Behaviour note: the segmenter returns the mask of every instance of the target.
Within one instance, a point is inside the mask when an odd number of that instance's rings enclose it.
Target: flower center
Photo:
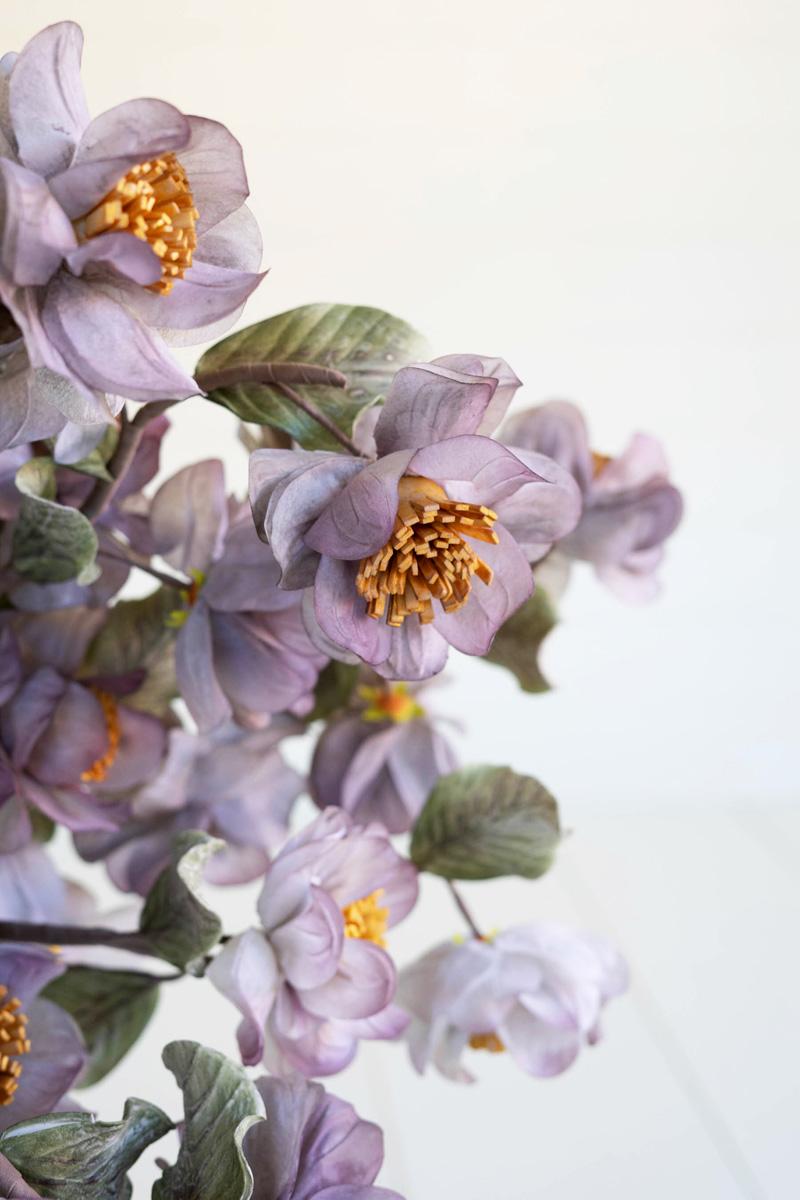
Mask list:
[[[389,908],[378,906],[384,889],[378,889],[372,893],[342,908],[345,936],[370,941],[381,947],[385,947],[386,943],[384,936],[388,927]]]
[[[176,629],[181,628],[188,618],[189,612],[195,605],[206,578],[205,572],[193,568],[190,572],[191,581],[186,588],[179,591],[184,607],[172,610],[168,614],[165,621],[166,627]]]
[[[479,1050],[483,1050],[493,1053],[501,1053],[505,1051],[506,1047],[500,1038],[493,1032],[472,1034],[469,1039],[469,1044],[472,1049]]]
[[[19,1085],[19,1079],[22,1072],[22,1064],[16,1059],[31,1050],[31,1043],[27,1036],[28,1017],[21,1011],[21,1002],[15,998],[8,998],[8,988],[0,984],[0,1106],[9,1106],[13,1101],[14,1095]]]
[[[92,763],[90,767],[81,773],[81,781],[86,782],[99,782],[105,779],[117,756],[121,737],[121,730],[118,706],[115,699],[110,693],[97,689],[92,689],[101,706],[105,722],[108,746],[105,752]]]
[[[381,721],[390,720],[396,723],[405,723],[415,718],[424,716],[424,709],[408,691],[407,684],[402,682],[381,687],[361,686],[358,690],[359,696],[368,703],[361,715],[365,721]]]
[[[592,459],[593,477],[595,479],[599,476],[608,464],[612,461],[611,457],[594,451],[591,452]]]
[[[416,614],[423,625],[434,621],[433,600],[438,600],[446,613],[456,612],[466,603],[474,574],[486,585],[491,583],[492,571],[465,541],[466,537],[496,545],[499,539],[492,527],[498,516],[486,507],[449,500],[443,488],[425,477],[407,476],[401,479],[398,487],[399,503],[392,536],[385,546],[372,556],[361,560],[355,586],[367,602],[367,614],[375,620],[385,616],[389,626],[400,627],[408,616]]]
[[[166,153],[160,157],[137,165],[124,175],[98,205],[74,223],[79,240],[84,241],[109,232],[128,232],[148,243],[161,261],[162,278],[149,286],[149,290],[165,295],[169,293],[175,280],[182,278],[192,264],[192,256],[197,244],[196,223],[199,216],[185,170],[173,153]]]

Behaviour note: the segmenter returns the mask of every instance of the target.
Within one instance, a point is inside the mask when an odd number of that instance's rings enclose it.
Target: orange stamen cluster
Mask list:
[[[593,478],[597,478],[612,460],[611,456],[605,455],[598,452],[591,451]]]
[[[173,153],[166,153],[160,157],[137,165],[125,174],[97,206],[74,223],[79,240],[84,241],[108,232],[128,232],[148,243],[161,261],[162,278],[149,286],[149,290],[165,295],[169,293],[175,280],[181,278],[192,265],[193,254],[197,244],[196,223],[199,216],[185,170]]]
[[[465,537],[497,545],[499,538],[492,528],[497,514],[483,506],[452,501],[438,484],[424,477],[407,476],[400,479],[398,509],[392,536],[385,546],[372,556],[361,560],[355,586],[367,602],[367,614],[374,619],[385,617],[389,626],[400,627],[408,616],[417,615],[422,625],[434,621],[433,601],[437,599],[446,613],[456,612],[467,602],[473,574],[488,586],[492,581],[492,571],[466,542]]]
[[[506,1047],[500,1038],[493,1031],[488,1033],[472,1034],[469,1039],[469,1044],[472,1049],[479,1050],[483,1050],[493,1053],[501,1053],[505,1051]]]
[[[345,936],[370,941],[382,948],[386,945],[385,936],[388,926],[389,909],[378,904],[383,893],[383,889],[378,890],[342,908]]]
[[[121,736],[121,729],[118,706],[116,700],[110,693],[97,689],[93,689],[95,695],[101,706],[105,722],[108,746],[105,752],[92,763],[90,767],[81,774],[81,781],[86,782],[100,782],[104,780],[116,760],[119,748]]]
[[[0,1106],[4,1107],[11,1104],[19,1084],[22,1066],[17,1057],[30,1051],[31,1043],[27,1036],[27,1017],[21,1010],[21,1003],[17,998],[8,998],[8,988],[0,984]]]

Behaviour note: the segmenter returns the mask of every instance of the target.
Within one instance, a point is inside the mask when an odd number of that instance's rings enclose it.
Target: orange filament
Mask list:
[[[175,280],[181,278],[192,265],[192,257],[197,244],[196,225],[199,216],[185,170],[173,153],[166,153],[160,157],[135,166],[124,175],[98,205],[74,223],[79,240],[84,241],[105,233],[125,231],[148,243],[161,261],[162,278],[149,286],[149,290],[165,295],[169,293]]]
[[[31,1043],[27,1036],[28,1017],[21,1011],[21,1002],[15,998],[8,998],[8,988],[0,984],[0,1045],[0,1106],[6,1107],[12,1103],[22,1071],[22,1065],[17,1058],[31,1050]]]
[[[385,616],[389,626],[400,627],[408,616],[417,615],[422,625],[434,621],[433,600],[438,600],[446,613],[456,612],[467,602],[473,574],[488,586],[492,581],[492,571],[465,541],[465,537],[497,545],[499,539],[492,527],[497,518],[493,511],[483,506],[451,501],[439,485],[424,477],[406,476],[401,479],[398,487],[399,503],[392,536],[385,546],[370,557],[361,560],[355,586],[367,602],[367,614],[375,620]]]
[[[370,941],[381,947],[386,947],[385,934],[388,927],[389,910],[385,907],[380,907],[378,903],[383,894],[383,889],[378,890],[342,908],[345,936]]]
[[[493,1053],[501,1053],[505,1051],[506,1047],[500,1038],[493,1032],[472,1034],[469,1039],[469,1044],[472,1049],[479,1050],[483,1050]]]
[[[597,478],[605,468],[612,460],[611,456],[604,455],[594,451],[591,452],[593,472],[593,478]]]
[[[116,760],[119,748],[121,736],[121,729],[118,706],[116,700],[110,693],[97,689],[92,689],[101,706],[105,722],[108,745],[106,751],[92,763],[90,767],[81,774],[81,781],[86,782],[99,782],[104,780]]]
[[[381,686],[363,686],[358,689],[359,696],[368,703],[361,716],[368,721],[381,721],[390,720],[396,723],[405,723],[413,719],[424,715],[425,710],[408,691],[407,683],[402,682]]]

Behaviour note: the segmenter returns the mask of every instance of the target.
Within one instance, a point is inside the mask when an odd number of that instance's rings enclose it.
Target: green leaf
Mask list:
[[[347,376],[347,387],[293,383],[292,388],[318,408],[343,432],[350,436],[356,416],[386,392],[397,369],[426,355],[425,341],[410,325],[382,310],[360,306],[333,304],[313,304],[294,309],[239,331],[206,351],[198,364],[197,376],[257,364],[297,363],[333,369]],[[340,443],[273,385],[249,382],[211,389],[209,398],[229,408],[245,422],[273,426],[289,434],[305,449],[341,450]]]
[[[485,656],[487,661],[506,668],[514,674],[523,690],[532,693],[541,693],[550,690],[551,686],[540,669],[538,658],[542,643],[558,622],[556,611],[547,593],[538,586],[531,598],[516,611],[498,630],[491,648]]]
[[[253,1177],[242,1150],[242,1143],[247,1130],[262,1117],[263,1107],[257,1092],[242,1068],[219,1053],[189,1041],[176,1041],[166,1046],[162,1058],[183,1092],[185,1119],[179,1156],[175,1165],[165,1169],[161,1179],[154,1184],[152,1200],[249,1200],[253,1191]]]
[[[173,862],[160,875],[147,896],[140,919],[140,931],[152,948],[153,953],[183,970],[194,971],[195,960],[201,959],[219,940],[222,930],[221,919],[201,902],[198,893],[202,883],[203,868],[210,857],[224,846],[224,842],[199,831],[187,831],[176,837],[173,846]]]
[[[309,721],[324,720],[346,706],[357,683],[359,672],[358,666],[332,660],[320,673],[314,692],[314,708],[307,718]]]
[[[89,646],[81,671],[82,675],[122,675],[159,660],[166,645],[172,638],[172,632],[166,624],[170,613],[180,606],[179,594],[175,589],[164,586],[143,598],[118,602],[112,606],[107,619]]]
[[[152,975],[131,971],[116,971],[73,965],[61,976],[50,983],[43,994],[68,1012],[81,1029],[89,1054],[88,1067],[81,1079],[80,1086],[90,1086],[105,1077],[120,1061],[142,1034],[154,1012],[158,1001],[158,979]]]
[[[557,804],[552,795],[534,778],[517,774],[508,767],[480,766],[459,770],[441,778],[430,794],[414,828],[410,856],[418,868],[454,880],[478,880],[510,875],[537,878],[550,867],[560,835]]]
[[[107,469],[107,465],[116,448],[119,438],[119,430],[116,425],[112,424],[107,426],[102,438],[95,448],[84,458],[75,462],[67,463],[58,463],[59,466],[107,482],[111,482],[113,477]]]
[[[125,1173],[137,1160],[145,1148],[162,1137],[173,1128],[171,1121],[160,1109],[142,1100],[131,1099],[126,1102],[122,1121],[114,1123],[97,1122],[91,1113],[52,1114],[19,1123],[0,1134],[0,1150],[20,1172],[25,1180],[46,1200],[128,1200],[133,1191]]]
[[[23,496],[19,516],[14,527],[12,546],[12,563],[19,574],[36,583],[64,582],[73,579],[86,584],[98,576],[95,561],[98,543],[94,529],[85,516],[76,509],[55,502],[55,469],[51,458],[36,457],[23,464],[15,476],[16,486]]]

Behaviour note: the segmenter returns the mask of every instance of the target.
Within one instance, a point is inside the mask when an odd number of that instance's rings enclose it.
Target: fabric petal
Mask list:
[[[226,944],[208,967],[207,977],[220,992],[233,1003],[242,1015],[242,1020],[237,1030],[237,1040],[243,1063],[254,1066],[261,1058],[263,1053],[266,1020],[274,1001],[278,980],[278,972],[274,954],[266,938],[257,930],[248,930]]]
[[[271,932],[270,941],[277,955],[282,971],[290,984],[297,988],[310,989],[326,983],[334,976],[342,951],[344,928],[342,913],[328,893],[312,884],[307,890],[305,907],[287,922]]]
[[[481,376],[496,380],[497,385],[489,405],[478,427],[468,432],[489,436],[493,433],[504,416],[521,382],[504,358],[463,354],[455,354],[436,358],[434,363],[471,376]]]
[[[71,160],[74,148],[89,120],[80,74],[83,35],[79,26],[70,20],[46,27],[28,42],[14,64],[9,85],[9,110],[21,161],[28,167],[47,177],[67,166]]]
[[[498,523],[494,528],[500,539],[498,545],[481,544],[480,556],[492,571],[492,581],[487,585],[474,578],[468,599],[464,607],[459,612],[436,614],[436,628],[451,645],[465,653],[482,656],[487,653],[500,626],[533,592],[533,576],[527,559],[507,530]]]
[[[63,259],[76,245],[75,234],[66,215],[52,196],[46,184],[37,174],[5,158],[0,158],[0,224],[2,228],[2,241],[0,245],[0,264],[6,277],[19,287],[42,286],[52,277]]]
[[[515,451],[522,449],[536,452],[551,458],[571,474],[585,494],[592,482],[593,464],[586,422],[579,408],[568,401],[552,401],[513,415],[501,429],[500,439]]]
[[[375,669],[383,678],[407,681],[423,680],[439,673],[445,665],[448,654],[448,644],[439,627],[439,618],[432,624],[422,625],[419,621],[412,619],[406,620],[400,628],[391,628],[390,653],[381,663],[375,665]]]
[[[45,986],[64,972],[66,966],[56,953],[46,947],[19,943],[5,942],[0,945],[0,981],[10,994],[20,1000],[22,1007],[26,1008]]]
[[[376,552],[387,542],[393,530],[398,501],[398,482],[414,456],[413,450],[403,450],[388,455],[368,465],[338,492],[305,535],[306,544],[323,555],[346,560],[356,560]]]
[[[163,556],[172,566],[186,574],[193,570],[205,571],[211,562],[221,554],[228,523],[228,515],[223,466],[219,459],[210,459],[183,468],[164,483],[154,497],[150,509],[150,526],[154,552]]]
[[[175,653],[176,677],[179,690],[201,732],[207,732],[231,717],[231,707],[217,680],[214,669],[211,625],[209,611],[201,600],[190,613],[176,640]]]
[[[385,951],[373,943],[355,938],[345,938],[337,971],[328,981],[315,988],[304,988],[300,993],[301,1003],[309,1011],[321,1017],[352,1019],[369,1017],[383,1010],[392,999],[396,985],[396,972],[391,959]]]
[[[26,1007],[29,1022],[28,1031],[32,1049],[21,1058],[22,1071],[13,1104],[0,1110],[0,1129],[51,1112],[78,1078],[86,1063],[87,1056],[81,1035],[74,1021],[61,1007],[49,1001],[38,999]]]
[[[393,630],[387,625],[368,616],[364,600],[358,593],[355,586],[356,564],[323,555],[316,573],[314,591],[314,614],[323,632],[336,644],[356,654],[366,662],[374,665],[385,662],[391,653]]]
[[[397,451],[422,447],[452,437],[476,432],[488,409],[498,381],[448,369],[445,365],[416,364],[400,370],[394,378],[374,431],[378,454],[385,455]]]
[[[127,232],[110,232],[87,240],[67,255],[68,265],[73,274],[80,276],[89,268],[105,267],[120,276],[143,286],[157,282],[162,276],[161,261],[147,242]]]
[[[216,121],[196,116],[187,116],[191,138],[179,157],[186,172],[198,213],[197,230],[200,236],[242,206],[249,194],[249,189],[241,145],[224,125]]]

